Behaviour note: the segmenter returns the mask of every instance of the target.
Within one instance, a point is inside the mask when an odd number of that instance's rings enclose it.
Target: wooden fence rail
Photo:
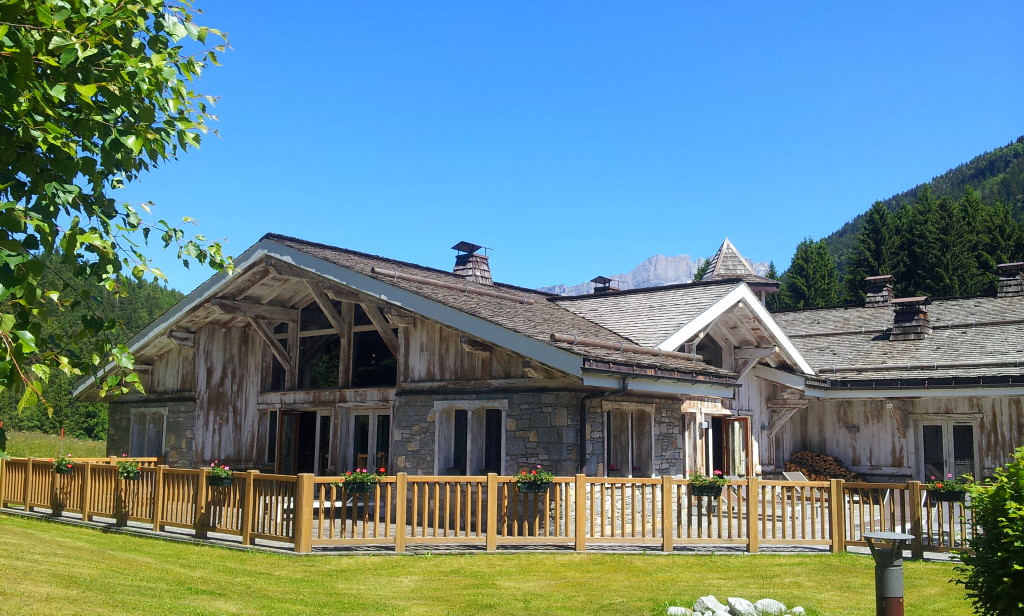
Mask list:
[[[211,533],[238,536],[244,545],[262,541],[289,544],[297,553],[328,546],[375,546],[403,553],[411,546],[463,546],[492,551],[502,546],[547,545],[582,551],[595,544],[617,544],[666,551],[700,544],[733,545],[754,553],[764,546],[821,546],[840,553],[850,546],[866,546],[863,532],[896,531],[913,534],[912,552],[962,550],[975,532],[970,511],[961,502],[935,502],[919,482],[900,484],[852,483],[839,480],[812,482],[771,481],[753,478],[729,482],[718,496],[699,496],[685,478],[643,478],[557,477],[544,493],[519,493],[513,476],[414,476],[403,473],[383,478],[369,494],[348,493],[339,483],[342,477],[296,476],[236,472],[229,486],[211,486],[206,469],[173,469],[145,458],[138,479],[126,480],[117,477],[116,459],[78,460],[70,474],[55,474],[50,460],[29,458],[0,461],[0,507],[47,510],[54,516],[79,514],[83,520],[110,519],[115,524],[142,523],[157,531],[180,528],[200,539]]]

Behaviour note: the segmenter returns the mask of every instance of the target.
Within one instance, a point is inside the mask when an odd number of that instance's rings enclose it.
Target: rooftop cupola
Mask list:
[[[1017,262],[1013,263],[1006,263],[997,265],[999,276],[997,295],[998,298],[1011,297],[1019,297],[1024,296],[1024,262]]]
[[[913,340],[919,340],[923,339],[932,332],[927,306],[931,301],[929,297],[911,297],[905,298],[892,299],[890,303],[894,308],[894,320],[892,329],[890,333],[890,340],[894,341]]]
[[[778,281],[759,275],[755,272],[749,261],[743,257],[729,239],[725,238],[724,242],[714,256],[710,259],[710,263],[702,281],[707,281],[733,279],[743,280],[759,298],[764,305],[767,295],[778,292],[780,285]]]
[[[620,290],[616,283],[618,282],[608,277],[601,276],[597,276],[590,281],[594,284],[593,294],[601,294]]]
[[[894,294],[893,284],[895,279],[893,275],[880,275],[865,278],[866,288],[866,294],[865,307],[885,307],[889,305],[893,298]]]
[[[451,247],[458,252],[453,273],[466,279],[482,284],[493,285],[489,263],[487,255],[478,253],[482,246],[462,241]]]

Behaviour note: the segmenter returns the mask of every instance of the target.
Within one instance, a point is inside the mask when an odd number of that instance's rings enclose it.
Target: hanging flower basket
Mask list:
[[[126,471],[122,472],[119,471],[118,476],[123,480],[129,481],[133,481],[138,480],[141,475],[141,471],[136,470],[133,472]]]
[[[55,467],[54,472],[59,475],[69,475],[73,474],[73,469],[71,468],[56,468]]]
[[[212,487],[230,487],[233,482],[233,477],[229,476],[220,476],[212,475],[208,474],[207,479],[207,484]]]
[[[960,490],[950,490],[948,491],[930,491],[928,494],[930,499],[935,502],[963,502],[965,499],[966,491]]]
[[[691,485],[691,492],[694,496],[707,497],[713,497],[717,498],[721,496],[723,489],[723,487],[719,485]]]
[[[551,485],[550,481],[546,482],[529,482],[517,483],[517,490],[522,493],[543,493],[548,491]]]
[[[375,489],[376,482],[360,482],[348,481],[343,484],[345,492],[352,494],[365,494],[370,493]]]

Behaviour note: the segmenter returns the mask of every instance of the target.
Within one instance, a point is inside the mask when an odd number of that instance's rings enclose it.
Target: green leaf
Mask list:
[[[94,84],[75,84],[74,86],[75,88],[83,98],[89,99],[95,94],[97,90],[97,86]]]

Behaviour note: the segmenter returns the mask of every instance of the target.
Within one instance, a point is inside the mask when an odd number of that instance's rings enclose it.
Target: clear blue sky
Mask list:
[[[232,49],[198,82],[197,91],[218,96],[219,136],[119,193],[124,200],[157,202],[156,215],[170,219],[195,216],[201,233],[226,240],[229,253],[239,253],[270,231],[447,269],[454,263],[451,246],[462,239],[490,247],[495,280],[533,287],[625,272],[652,254],[710,256],[727,234],[745,256],[786,266],[802,237],[821,238],[868,208],[873,201],[891,196],[1024,134],[1024,2],[616,2],[582,1],[426,2],[214,2],[198,0],[200,22],[229,32]],[[210,275],[208,271],[187,272],[158,257],[177,289],[189,291]]]

